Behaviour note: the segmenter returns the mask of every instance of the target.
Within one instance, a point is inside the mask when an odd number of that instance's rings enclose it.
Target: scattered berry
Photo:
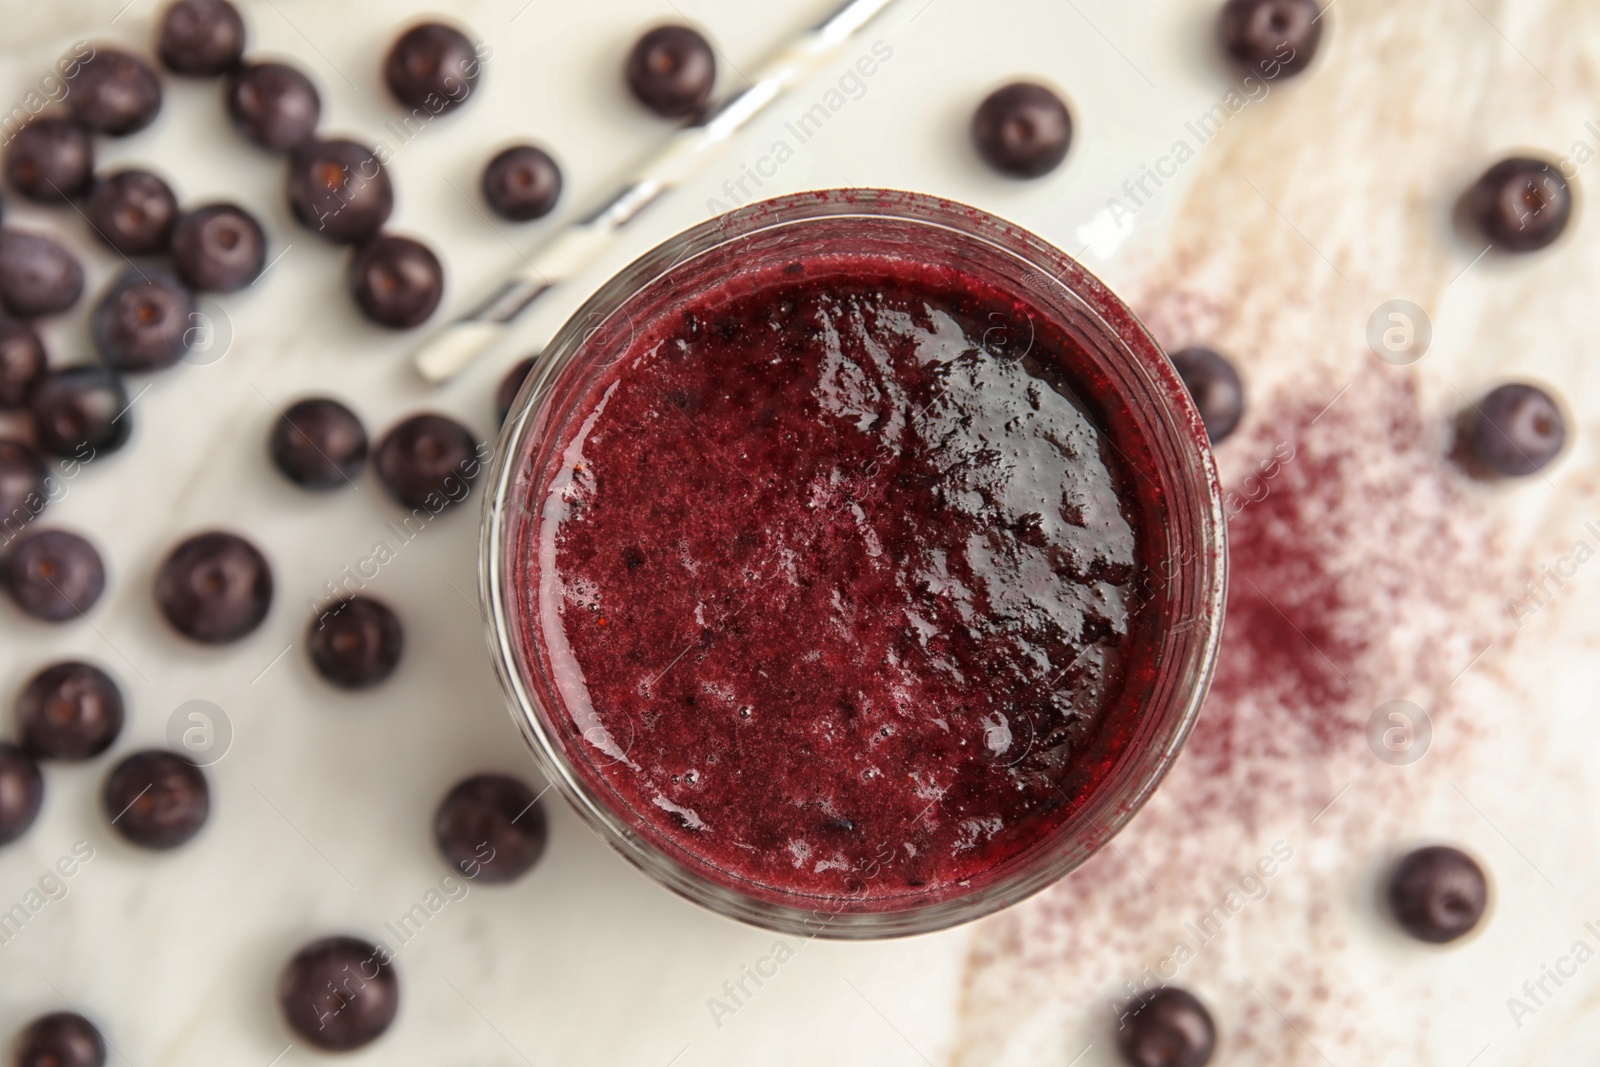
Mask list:
[[[28,681],[19,697],[16,708],[21,744],[30,755],[38,759],[85,760],[101,754],[115,741],[123,725],[125,708],[122,694],[113,680],[99,668],[83,662],[67,661],[45,668]]]
[[[1511,383],[1496,387],[1466,415],[1464,441],[1471,460],[1490,474],[1511,477],[1527,476],[1544,468],[1559,455],[1566,441],[1565,419],[1559,407],[1549,394],[1531,384]]]
[[[373,598],[356,596],[325,605],[308,629],[308,647],[312,661],[319,674],[333,684],[348,689],[367,688],[382,682],[392,674],[403,653],[404,633],[399,618],[388,606]]]
[[[1230,0],[1222,9],[1219,27],[1224,49],[1238,66],[1268,79],[1297,75],[1314,59],[1320,38],[1323,12],[1316,0]]]
[[[15,1054],[17,1067],[104,1067],[106,1059],[106,1046],[101,1034],[88,1020],[77,1014],[62,1012],[43,1016],[30,1023],[18,1037]]]
[[[230,533],[214,531],[190,537],[172,550],[156,575],[155,600],[165,618],[182,635],[203,644],[223,644],[241,639],[259,627],[269,611],[275,585],[269,563],[257,548],[245,539]]]
[[[89,190],[93,180],[94,152],[89,130],[74,120],[44,115],[32,120],[17,130],[6,147],[0,163],[8,182],[23,196],[40,203],[55,203],[81,195]]]
[[[994,91],[980,105],[973,117],[972,134],[980,156],[994,169],[1015,177],[1032,178],[1048,173],[1062,162],[1070,146],[1073,130],[1071,115],[1061,98],[1049,88],[1032,82],[1016,82]]]
[[[21,442],[0,438],[0,538],[8,540],[41,513],[48,502],[49,472],[43,461],[31,447]]]
[[[1118,1033],[1118,1043],[1127,1062],[1135,1067],[1204,1067],[1210,1061],[1215,1045],[1215,1028],[1209,1012],[1191,993],[1175,987],[1162,987],[1127,1004]]]
[[[305,946],[288,962],[279,980],[278,997],[285,1018],[292,1031],[320,1049],[339,1051],[355,1049],[373,1041],[387,1030],[396,1015],[399,1001],[399,979],[389,953],[368,942],[350,937],[329,937]]]
[[[79,535],[64,530],[52,529],[31,533],[15,541],[0,564],[0,580],[21,609],[34,618],[50,622],[62,622],[76,618],[92,609],[104,591],[105,571],[101,558],[91,543]]]
[[[523,144],[506,148],[495,156],[484,169],[481,187],[486,200],[495,213],[511,221],[527,221],[547,215],[558,201],[563,182],[559,167],[548,153],[533,145]]]
[[[226,87],[226,101],[229,114],[239,132],[257,146],[272,152],[286,152],[307,141],[313,136],[320,117],[320,95],[311,80],[297,68],[281,62],[246,63],[230,74]]]
[[[487,883],[505,883],[517,879],[533,867],[542,854],[548,837],[545,815],[532,789],[515,777],[487,774],[467,778],[455,786],[442,801],[435,820],[435,840],[449,866],[468,877]]]
[[[354,299],[366,317],[377,324],[398,329],[418,326],[433,314],[442,299],[444,284],[443,266],[433,252],[425,245],[413,239],[387,234],[380,234],[359,248],[351,261],[349,283]]]
[[[49,373],[35,391],[30,403],[41,448],[55,456],[87,462],[99,454],[114,452],[125,444],[131,434],[132,420],[129,397],[118,375],[105,367],[91,364],[70,367]]]
[[[51,238],[25,231],[6,230],[0,233],[0,301],[10,313],[22,318],[32,318],[59,313],[72,307],[80,297],[84,286],[84,270],[74,255]]]
[[[246,28],[238,11],[229,0],[178,0],[165,10],[158,32],[158,53],[164,65],[175,74],[199,77],[221,75],[240,63],[246,43]]]
[[[167,251],[180,212],[176,198],[166,181],[146,170],[125,169],[109,175],[95,184],[87,208],[87,216],[97,235],[112,248],[128,256],[156,255]]]
[[[297,402],[285,412],[274,426],[270,440],[271,455],[278,469],[295,484],[310,490],[328,490],[351,484],[365,465],[369,447],[367,434],[359,418],[347,407],[331,398],[309,398]]]
[[[1218,443],[1230,435],[1237,427],[1244,409],[1244,391],[1239,375],[1230,361],[1214,351],[1203,347],[1191,347],[1172,354],[1171,361],[1194,400],[1212,443]]]
[[[164,749],[149,749],[129,755],[116,765],[106,780],[103,797],[106,812],[114,828],[129,842],[148,849],[173,849],[191,840],[206,822],[210,809],[209,788],[204,772],[189,759]]]
[[[498,423],[503,425],[527,377],[534,365],[535,357],[527,357],[510,368],[498,384],[496,392],[496,407]]]
[[[232,292],[249,285],[262,272],[266,257],[266,240],[261,227],[252,215],[232,203],[216,203],[194,210],[180,220],[172,235],[172,257],[176,275],[191,289],[203,291]]]
[[[120,50],[102,47],[79,63],[76,71],[68,77],[66,103],[73,116],[90,129],[112,136],[123,136],[145,128],[154,120],[161,107],[162,95],[160,80],[152,66],[141,58]]]
[[[1567,182],[1551,164],[1537,159],[1516,157],[1506,159],[1489,168],[1467,192],[1464,205],[1467,213],[1486,240],[1503,252],[1521,253],[1543,249],[1558,239],[1567,227],[1572,211],[1572,195]]]
[[[42,342],[30,325],[24,322],[0,316],[0,410],[13,410],[25,407],[47,371],[47,357]]]
[[[472,42],[456,28],[436,22],[429,22],[415,26],[401,35],[392,46],[384,65],[384,76],[390,91],[401,104],[435,114],[446,113],[465,103],[475,88],[481,73],[481,67]]]
[[[437,512],[466,498],[481,469],[472,435],[465,427],[446,417],[433,414],[420,414],[408,418],[391,429],[378,446],[375,463],[380,479],[394,498],[404,506]]]
[[[1400,926],[1414,938],[1433,943],[1445,943],[1463,936],[1475,928],[1485,911],[1488,894],[1487,882],[1479,865],[1465,853],[1447,846],[1432,846],[1414,850],[1403,859],[1392,875],[1388,895],[1391,912]]]
[[[309,140],[292,149],[289,159],[288,196],[291,209],[302,225],[335,244],[357,244],[375,235],[393,210],[394,193],[386,169],[369,148],[349,140]]]
[[[179,361],[188,350],[196,308],[194,296],[178,279],[164,269],[130,267],[115,281],[97,305],[92,322],[92,332],[98,350],[107,364],[118,371],[138,373],[164,369]]]
[[[31,827],[42,805],[44,787],[42,775],[34,760],[16,746],[6,742],[0,742],[0,845],[8,844],[21,836]]]
[[[638,40],[628,58],[625,68],[625,77],[634,95],[645,107],[664,117],[682,117],[698,113],[710,99],[716,76],[716,62],[713,50],[704,36],[688,26],[669,25],[650,30]]]

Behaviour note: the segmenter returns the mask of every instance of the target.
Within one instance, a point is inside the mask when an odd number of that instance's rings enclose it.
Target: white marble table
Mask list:
[[[698,910],[646,881],[553,802],[551,849],[535,873],[509,888],[472,887],[398,951],[404,1003],[391,1033],[347,1062],[395,1064],[814,1064],[1113,1065],[1111,1004],[1280,841],[1292,856],[1182,967],[1180,979],[1213,1007],[1225,1064],[1559,1064],[1599,1054],[1600,966],[1583,966],[1518,1025],[1505,1004],[1598,923],[1596,569],[1583,567],[1519,628],[1506,604],[1600,519],[1594,466],[1600,379],[1591,351],[1600,263],[1582,190],[1600,171],[1575,163],[1581,206],[1571,235],[1544,255],[1503,263],[1451,232],[1448,205],[1462,185],[1504,150],[1599,148],[1600,10],[1575,0],[1340,0],[1312,72],[1239,105],[1204,143],[1192,127],[1230,88],[1210,45],[1212,0],[902,1],[838,66],[881,39],[893,56],[760,186],[747,177],[838,75],[822,75],[638,224],[611,255],[527,322],[517,348],[534,346],[612,269],[738,195],[846,184],[904,186],[965,200],[1020,221],[1083,257],[1140,311],[1167,345],[1208,342],[1237,355],[1253,408],[1218,458],[1232,485],[1286,440],[1298,457],[1234,523],[1265,602],[1314,630],[1340,688],[1300,649],[1287,666],[1241,638],[1191,753],[1116,846],[1039,899],[965,930],[881,945],[806,944],[733,1016],[716,1019],[707,1004],[776,941]],[[39,1012],[79,1005],[136,1067],[314,1062],[279,1022],[272,993],[280,964],[300,942],[333,930],[378,936],[446,874],[429,840],[432,808],[454,780],[481,769],[534,775],[491,674],[476,602],[476,514],[447,514],[402,548],[371,584],[404,615],[410,648],[394,680],[366,696],[339,694],[315,679],[299,646],[311,599],[385,539],[398,513],[371,482],[325,499],[297,492],[270,471],[263,444],[276,406],[312,390],[348,397],[374,432],[424,406],[493,432],[492,385],[521,350],[508,349],[435,391],[408,370],[409,339],[366,326],[341,292],[343,256],[295,227],[282,201],[280,168],[226,128],[215,83],[169,83],[166,107],[150,131],[103,147],[103,161],[153,164],[188,202],[227,196],[261,213],[278,260],[253,290],[221,299],[233,337],[223,359],[139,381],[133,444],[75,479],[46,521],[89,531],[105,551],[112,587],[87,624],[45,629],[0,606],[0,701],[47,659],[78,655],[106,665],[124,685],[131,717],[117,750],[163,743],[171,710],[195,698],[223,707],[236,738],[211,772],[214,815],[199,839],[170,856],[138,853],[109,832],[96,797],[109,760],[47,768],[47,807],[28,837],[0,851],[0,909],[20,899],[56,859],[86,841],[95,856],[0,951],[0,1040]],[[399,204],[392,225],[430,240],[450,271],[444,315],[458,312],[552,224],[491,224],[476,204],[478,168],[500,142],[531,135],[557,154],[569,180],[562,217],[605,192],[665,131],[624,97],[619,59],[644,23],[688,16],[717,40],[725,79],[830,7],[824,0],[773,8],[730,0],[440,3],[493,47],[479,99],[407,140],[377,75],[380,56],[402,21],[428,8],[409,0],[247,0],[252,50],[292,56],[324,92],[325,127],[389,145]],[[157,620],[148,590],[157,560],[183,534],[217,524],[247,532],[273,559],[280,590],[272,615],[252,638],[215,651],[183,646]],[[1574,447],[1545,477],[1512,487],[1469,484],[1440,458],[1462,399],[1514,374],[1553,384],[1573,412]],[[1462,843],[1487,862],[1496,896],[1484,930],[1453,949],[1428,949],[1392,932],[1376,909],[1377,874],[1399,850],[1433,839]],[[1064,168],[1031,184],[996,179],[972,157],[964,127],[984,92],[1020,73],[1054,81],[1073,103],[1078,137]],[[9,3],[0,59],[0,102],[19,101],[75,39],[147,46],[157,0]],[[1372,309],[1403,296],[1433,316],[1433,350],[1411,369],[1380,365],[1362,339]],[[1371,707],[1401,696],[1430,710],[1434,748],[1406,768],[1374,760],[1362,731]],[[8,222],[57,231],[85,259],[96,292],[119,266],[72,214],[7,200]],[[89,356],[83,308],[44,329],[58,363]],[[1274,586],[1274,552],[1304,568],[1305,581]],[[1240,634],[1271,629],[1255,599]],[[1170,176],[1132,201],[1145,167]]]

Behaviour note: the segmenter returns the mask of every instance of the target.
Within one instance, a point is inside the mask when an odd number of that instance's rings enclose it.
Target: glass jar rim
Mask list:
[[[975,207],[910,191],[852,188],[809,192],[753,203],[702,223],[658,245],[618,272],[578,309],[536,359],[507,418],[491,471],[484,505],[480,546],[480,585],[493,661],[512,713],[542,772],[598,836],[656,881],[697,904],[741,921],[791,934],[839,939],[871,939],[923,933],[966,922],[1032,895],[1066,875],[1119,831],[1143,805],[1169,769],[1197,718],[1215,663],[1226,591],[1226,551],[1221,489],[1209,447],[1188,447],[1205,440],[1203,425],[1184,387],[1158,344],[1116,296],[1072,257],[1028,231]],[[1007,879],[966,895],[891,910],[851,911],[847,898],[813,898],[820,904],[840,899],[839,909],[797,907],[732,889],[706,878],[648,839],[586,781],[554,733],[551,717],[526,675],[513,626],[506,543],[522,463],[531,453],[552,393],[563,372],[584,356],[586,340],[637,296],[704,255],[759,235],[823,220],[857,220],[863,227],[885,222],[936,227],[957,239],[979,243],[1030,268],[1030,288],[1072,301],[1089,315],[1148,392],[1171,435],[1172,462],[1185,465],[1185,499],[1174,502],[1193,523],[1194,564],[1165,577],[1185,597],[1185,632],[1163,635],[1168,684],[1162,691],[1159,732],[1118,759],[1118,777],[1095,790],[1088,804],[1056,830],[1077,827],[1079,840]]]

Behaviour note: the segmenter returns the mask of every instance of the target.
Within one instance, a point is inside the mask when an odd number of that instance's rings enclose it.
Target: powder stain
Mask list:
[[[1565,1],[1518,7],[1425,0],[1399,8],[1373,0],[1343,0],[1314,70],[1227,126],[1201,153],[1196,176],[1165,244],[1121,289],[1166,347],[1208,343],[1236,357],[1251,397],[1244,428],[1217,451],[1230,501],[1231,587],[1217,680],[1190,742],[1160,792],[1113,844],[1057,886],[974,930],[954,1063],[993,1066],[1082,1061],[1080,1067],[1114,1063],[1115,1006],[1156,973],[1201,992],[1219,1023],[1218,1061],[1231,1064],[1432,1063],[1427,985],[1385,989],[1365,980],[1351,950],[1393,937],[1375,904],[1382,868],[1407,842],[1408,815],[1432,787],[1483,762],[1501,730],[1482,705],[1517,691],[1507,664],[1522,646],[1506,599],[1572,539],[1572,500],[1594,501],[1572,456],[1551,474],[1552,485],[1490,486],[1467,479],[1448,459],[1455,415],[1527,343],[1517,329],[1596,270],[1571,239],[1527,265],[1484,260],[1459,280],[1480,249],[1450,226],[1454,196],[1508,145],[1544,144],[1558,157],[1583,130],[1583,100],[1551,91],[1534,64],[1592,84],[1600,61],[1600,11]],[[1365,322],[1376,305],[1400,296],[1433,310],[1439,352],[1404,370],[1379,363],[1365,348]],[[1380,763],[1367,744],[1367,723],[1377,705],[1401,697],[1424,707],[1433,721],[1433,746],[1416,769]],[[1577,411],[1592,410],[1597,385],[1575,358],[1544,363]],[[1416,1021],[1402,1034],[1383,1028],[1378,997],[1403,997]],[[1294,851],[1271,878],[1245,876],[1278,840]],[[1526,59],[1485,21],[1494,21],[1528,53]],[[1178,942],[1195,950],[1171,974]],[[1492,318],[1475,286],[1495,292]]]

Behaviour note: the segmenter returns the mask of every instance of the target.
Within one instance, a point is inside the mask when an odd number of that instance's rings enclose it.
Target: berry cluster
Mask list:
[[[8,227],[0,239],[0,409],[23,416],[25,441],[0,438],[0,586],[23,613],[41,622],[66,623],[92,611],[107,587],[106,567],[92,542],[74,531],[32,528],[61,487],[45,456],[60,460],[63,477],[127,443],[131,435],[130,400],[122,376],[170,368],[189,352],[200,292],[232,292],[252,284],[266,266],[267,234],[248,210],[223,202],[183,209],[167,181],[142,167],[95,173],[93,136],[127,136],[151,124],[161,107],[161,79],[150,63],[126,51],[102,48],[61,65],[68,88],[65,113],[38,115],[17,131],[0,159],[0,169],[17,194],[47,204],[72,204],[105,244],[129,262],[92,309],[91,328],[101,362],[53,369],[30,320],[69,311],[83,295],[84,271],[73,254],[48,236]],[[333,243],[353,245],[349,286],[357,304],[374,323],[399,328],[415,326],[432,314],[443,292],[443,269],[426,245],[381,231],[394,202],[387,172],[369,148],[352,141],[315,137],[321,99],[310,79],[287,64],[245,60],[245,24],[229,0],[176,0],[161,19],[156,51],[171,74],[223,78],[227,112],[242,135],[264,149],[288,155],[288,197],[296,218]],[[43,762],[93,760],[114,746],[129,711],[116,680],[95,664],[64,660],[38,670],[16,698],[17,743],[0,742],[0,845],[22,836],[36,819],[44,799]],[[152,589],[157,610],[176,634],[203,645],[233,644],[257,630],[271,610],[275,583],[269,559],[249,539],[212,529],[183,539],[158,567]],[[545,847],[546,822],[534,791],[517,779],[482,774],[462,781],[439,804],[434,835],[442,858],[463,876],[489,883],[512,881],[533,867]],[[122,756],[103,779],[102,806],[111,827],[130,845],[159,850],[178,848],[200,833],[211,811],[207,772],[180,752],[148,748]],[[488,454],[466,427],[441,415],[422,413],[401,420],[370,450],[378,481],[397,503],[428,519],[466,498]],[[288,963],[279,996],[285,1016],[313,1045],[352,1048],[376,1037],[393,1017],[396,979],[386,963],[348,1007],[317,1002],[352,956],[371,961],[379,949],[347,937],[309,945]],[[366,689],[391,677],[404,653],[404,628],[392,608],[371,596],[341,594],[322,607],[305,630],[308,659],[320,676],[340,689]],[[369,458],[368,432],[353,411],[331,398],[307,398],[290,406],[271,429],[268,450],[283,476],[309,491],[353,485]],[[438,115],[465,102],[479,78],[478,59],[469,41],[457,31],[431,22],[403,33],[385,62],[385,82],[400,102]],[[20,1063],[103,1064],[106,1046],[95,1027],[80,1015],[64,1013],[38,1018],[19,1038]],[[548,213],[560,189],[560,173],[547,155],[525,145],[497,158],[498,200],[514,218]]]

